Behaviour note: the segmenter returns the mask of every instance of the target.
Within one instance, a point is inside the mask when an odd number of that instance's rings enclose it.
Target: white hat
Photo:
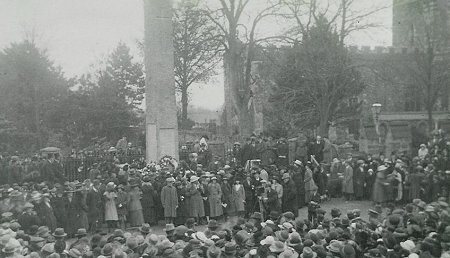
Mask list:
[[[175,179],[172,177],[170,177],[165,180],[168,182],[175,182]]]
[[[408,241],[401,242],[400,245],[402,248],[410,252],[412,252],[415,247],[415,243],[412,241],[410,240],[406,240]]]
[[[191,176],[190,178],[190,182],[194,182],[199,180],[199,177],[195,176]]]
[[[294,163],[295,164],[299,166],[303,165],[302,164],[302,162],[298,160],[295,160]]]

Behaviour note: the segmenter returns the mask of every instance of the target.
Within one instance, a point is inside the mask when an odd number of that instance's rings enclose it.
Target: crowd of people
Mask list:
[[[441,131],[412,158],[394,153],[388,158],[380,156],[355,157],[351,156],[341,160],[335,158],[330,166],[322,163],[323,155],[322,140],[319,136],[309,146],[306,159],[300,157],[291,164],[286,163],[287,154],[282,151],[266,156],[256,146],[268,143],[251,136],[241,149],[239,143],[235,144],[234,159],[226,163],[211,160],[206,139],[201,139],[195,153],[190,154],[188,160],[178,162],[170,157],[165,157],[157,163],[151,163],[142,168],[135,164],[119,164],[115,161],[92,165],[85,181],[65,181],[61,164],[50,154],[42,163],[36,162],[36,176],[31,179],[16,172],[23,170],[18,158],[12,157],[2,171],[7,176],[1,188],[0,209],[2,215],[0,229],[0,246],[4,257],[261,257],[350,257],[450,257],[450,217],[448,208],[450,177],[448,156],[450,143]],[[364,214],[359,210],[348,210],[344,217],[337,207],[328,213],[320,207],[322,201],[342,195],[348,200],[373,200],[375,207]],[[152,226],[165,219],[165,235],[152,234]],[[299,208],[307,206],[308,216],[304,218],[298,216]],[[277,144],[286,144],[281,139]]]

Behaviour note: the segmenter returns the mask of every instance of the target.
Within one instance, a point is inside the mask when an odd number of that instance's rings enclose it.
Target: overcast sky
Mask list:
[[[93,64],[97,64],[99,59],[104,58],[121,40],[133,48],[134,54],[138,55],[135,42],[143,38],[144,29],[143,0],[0,0],[0,50],[13,42],[22,40],[27,34],[34,33],[40,47],[46,48],[50,57],[56,64],[61,66],[68,77],[80,75],[90,70]],[[372,22],[379,23],[379,27],[355,34],[349,39],[348,44],[355,45],[387,46],[391,44],[391,34],[392,12],[391,8],[387,8],[371,17]],[[224,97],[222,79],[220,75],[207,85],[195,85],[192,89],[192,104],[198,106],[216,110],[222,106]],[[356,0],[358,8],[364,9],[376,5],[390,5],[392,0]],[[262,33],[277,30],[280,25],[275,24],[263,25]],[[253,0],[257,2],[261,0]]]

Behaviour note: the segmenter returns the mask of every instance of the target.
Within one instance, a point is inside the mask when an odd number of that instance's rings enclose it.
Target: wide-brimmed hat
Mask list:
[[[289,232],[286,230],[281,230],[276,232],[276,237],[282,242],[284,242],[288,240],[289,238]]]
[[[406,240],[408,241],[400,242],[400,246],[404,249],[410,252],[412,252],[416,246],[415,247],[415,243],[411,240]]]
[[[32,203],[28,202],[26,202],[23,207],[24,207],[24,209],[30,208],[34,208],[34,205]]]
[[[176,180],[172,177],[170,177],[165,180],[168,182],[175,182]]]
[[[79,228],[75,234],[75,236],[86,236],[87,234],[87,230],[84,228]]]
[[[341,250],[343,246],[342,242],[337,240],[333,240],[329,243],[331,244],[327,246],[327,248],[330,252],[335,253],[340,253]]]
[[[215,258],[220,257],[221,253],[222,252],[220,248],[215,246],[210,246],[207,250],[207,258]]]
[[[219,223],[215,220],[213,219],[212,218],[209,222],[207,227],[211,229],[217,229],[219,227]]]
[[[64,228],[56,228],[52,235],[56,238],[61,238],[67,236],[67,233],[65,233]]]
[[[281,253],[280,253],[278,257],[281,258],[297,258],[299,256],[298,253],[292,250],[288,249],[286,249],[286,250]]]
[[[283,242],[279,241],[274,241],[270,246],[269,248],[271,252],[275,253],[279,253],[283,252],[286,248],[285,244]]]
[[[356,253],[354,247],[352,245],[348,244],[347,244],[341,249],[341,253],[342,257],[355,257]]]
[[[257,219],[261,221],[262,221],[263,217],[261,213],[259,212],[255,212],[251,215],[251,219]]]
[[[175,230],[175,228],[174,224],[170,223],[171,224],[166,224],[165,228],[162,230],[166,232],[171,232]]]
[[[17,197],[22,195],[22,193],[21,192],[17,190],[13,190],[10,194],[9,192],[9,197]]]
[[[341,215],[341,211],[337,208],[332,208],[331,212],[331,216],[334,217],[339,217]]]
[[[166,239],[162,241],[161,241],[159,245],[158,245],[161,249],[165,249],[172,248],[174,245],[174,243],[167,239]]]
[[[382,258],[384,257],[381,253],[379,249],[376,248],[368,250],[368,252],[363,255],[367,258]]]
[[[149,224],[148,223],[144,223],[139,229],[141,233],[148,234],[151,232],[151,228]]]
[[[188,228],[187,227],[183,225],[181,225],[177,226],[174,230],[174,235],[177,236],[186,236],[184,235],[188,232]]]
[[[236,245],[233,243],[229,242],[225,244],[222,250],[223,250],[224,253],[228,255],[234,255],[236,252]]]
[[[289,173],[284,173],[282,177],[282,180],[286,179],[290,179],[290,177]]]
[[[7,254],[11,254],[15,252],[16,251],[16,247],[13,245],[9,243],[7,243],[5,247],[2,250],[3,253]]]
[[[302,258],[315,258],[317,257],[317,253],[313,251],[310,247],[304,247],[303,249],[303,253],[299,256]]]
[[[295,160],[294,163],[295,164],[299,166],[302,166],[302,162],[299,160]]]
[[[190,178],[190,182],[195,182],[199,180],[199,177],[195,176],[191,176]]]
[[[301,237],[299,233],[295,232],[294,232],[289,235],[289,239],[287,241],[287,245],[293,247],[291,246],[296,246],[302,243]]]
[[[105,256],[111,256],[113,252],[113,246],[110,244],[108,243],[104,245],[101,251],[101,254]]]
[[[50,235],[50,231],[48,227],[46,226],[40,226],[38,229],[37,233],[36,234],[41,237],[45,238],[49,236]]]
[[[272,236],[267,236],[266,238],[260,241],[260,244],[263,245],[271,245],[275,242],[275,238]]]
[[[204,242],[208,239],[206,235],[204,235],[206,234],[200,231],[197,232],[193,233],[192,232],[191,236],[193,239],[197,239],[202,242]]]
[[[69,250],[68,255],[70,257],[77,258],[82,257],[82,253],[77,249],[73,248]]]
[[[274,220],[277,220],[280,216],[279,212],[278,212],[274,210],[270,212],[269,217]]]

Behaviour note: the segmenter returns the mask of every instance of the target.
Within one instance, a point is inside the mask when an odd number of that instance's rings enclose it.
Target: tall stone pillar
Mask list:
[[[169,155],[178,159],[178,140],[177,111],[175,93],[174,60],[173,35],[172,14],[172,0],[144,0],[145,22],[145,60],[146,82],[145,97],[146,95],[146,155],[147,161],[157,161],[165,155]]]

